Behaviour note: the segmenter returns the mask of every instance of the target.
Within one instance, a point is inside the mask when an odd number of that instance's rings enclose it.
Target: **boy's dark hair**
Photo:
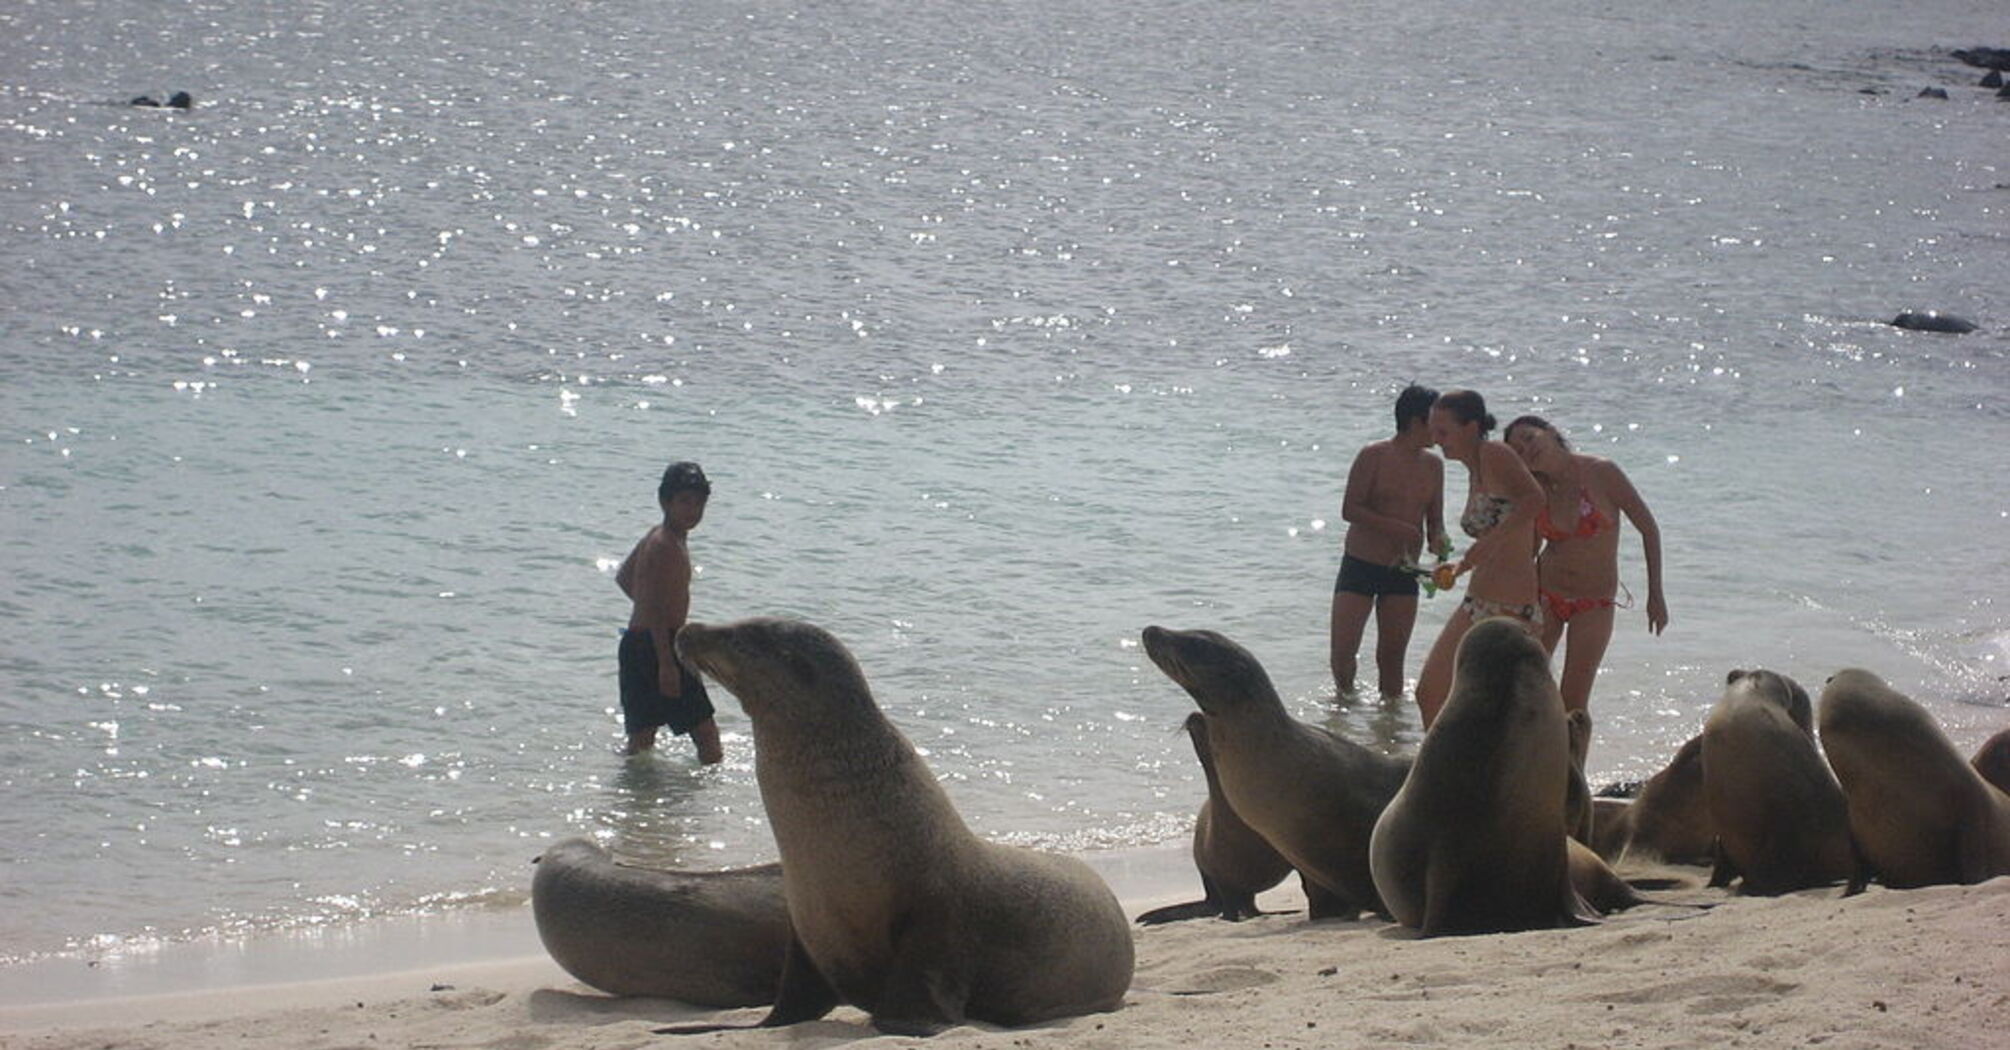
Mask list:
[[[680,461],[671,464],[664,472],[658,488],[659,503],[666,504],[680,491],[694,490],[709,497],[711,487],[701,467],[696,462]]]
[[[1439,394],[1434,389],[1413,383],[1401,391],[1395,402],[1394,411],[1396,427],[1399,433],[1406,429],[1411,421],[1426,419]]]

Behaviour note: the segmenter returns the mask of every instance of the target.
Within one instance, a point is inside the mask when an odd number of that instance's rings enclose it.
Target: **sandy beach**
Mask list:
[[[1309,923],[1302,914],[1275,914],[1237,924],[1206,919],[1138,930],[1138,967],[1123,1010],[1020,1030],[962,1026],[927,1042],[937,1047],[1366,1047],[1396,1045],[1678,1048],[1744,1046],[1975,1048],[2001,1045],[2001,1019],[2010,1013],[2010,876],[1979,885],[1896,891],[1876,887],[1847,900],[1834,888],[1771,899],[1734,897],[1702,887],[1700,869],[1678,869],[1697,885],[1652,894],[1659,900],[1711,906],[1647,905],[1588,928],[1425,940],[1382,921]],[[855,1008],[787,1029],[672,1037],[653,1034],[656,1027],[699,1019],[753,1022],[763,1011],[702,1011],[664,1000],[610,998],[575,982],[543,955],[339,979],[0,1009],[0,1044],[22,1050],[190,1050],[219,1046],[330,1050],[353,1047],[486,1048],[493,1050],[616,1050],[680,1039],[714,1047],[831,1046],[872,1039],[905,1045],[922,1041],[878,1035]],[[1301,907],[1295,890],[1263,897],[1265,908]],[[1178,898],[1126,900],[1130,913]]]

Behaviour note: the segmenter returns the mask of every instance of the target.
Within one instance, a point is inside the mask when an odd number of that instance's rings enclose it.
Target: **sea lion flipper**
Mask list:
[[[1158,908],[1139,914],[1135,920],[1136,924],[1149,926],[1214,916],[1232,917],[1212,900],[1198,900]]]
[[[757,1027],[779,1027],[823,1017],[843,1001],[841,997],[811,960],[799,937],[791,936],[773,1008]]]
[[[1710,888],[1719,888],[1728,887],[1740,874],[1736,866],[1725,850],[1721,839],[1714,839],[1712,843],[1713,864],[1711,876],[1707,884]]]
[[[927,1037],[964,1022],[970,991],[970,974],[964,966],[952,962],[943,945],[962,938],[950,934],[950,923],[911,923],[893,944],[893,957],[883,979],[879,1001],[873,1004],[872,1025],[887,1034]]]
[[[1362,908],[1344,894],[1314,882],[1301,874],[1301,884],[1307,896],[1309,919],[1336,918],[1350,920],[1357,918]]]

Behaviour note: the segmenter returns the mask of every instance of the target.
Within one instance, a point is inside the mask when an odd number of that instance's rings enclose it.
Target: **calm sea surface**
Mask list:
[[[1338,702],[1324,665],[1340,491],[1355,448],[1387,432],[1392,394],[1409,380],[1481,389],[1502,419],[1536,410],[1627,470],[1663,523],[1673,626],[1658,640],[1626,612],[1595,695],[1594,779],[1644,776],[1699,727],[1729,667],[1770,666],[1814,686],[1840,666],[1870,666],[1929,706],[1964,750],[2010,722],[2010,487],[2010,113],[1947,48],[2010,44],[2010,10],[1997,1],[1598,3],[790,3],[15,0],[0,13],[0,960],[129,951],[176,940],[521,903],[542,844],[584,833],[640,861],[711,867],[771,858],[744,716],[717,691],[729,763],[699,771],[681,739],[656,758],[621,760],[613,651],[627,611],[611,569],[655,518],[653,483],[669,459],[701,460],[716,487],[695,551],[695,619],[796,615],[836,632],[981,835],[1086,852],[1182,839],[1203,790],[1179,723],[1191,702],[1142,657],[1146,624],[1222,629],[1261,656],[1295,712],[1383,750],[1415,746],[1414,707]],[[1964,337],[1906,332],[1877,323],[1904,309],[1944,309],[1984,325]],[[179,89],[199,100],[188,114],[119,104]],[[1411,673],[1452,603],[1425,602]],[[1638,543],[1628,535],[1623,575],[1644,600]]]

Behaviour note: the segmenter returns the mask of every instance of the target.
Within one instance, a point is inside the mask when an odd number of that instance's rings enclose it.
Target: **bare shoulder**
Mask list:
[[[1629,484],[1627,476],[1617,462],[1607,457],[1581,454],[1586,476],[1601,487],[1610,489],[1618,485]]]
[[[1358,450],[1355,458],[1357,463],[1366,463],[1378,460],[1386,456],[1392,445],[1391,441],[1385,439],[1371,442],[1363,446]]]

